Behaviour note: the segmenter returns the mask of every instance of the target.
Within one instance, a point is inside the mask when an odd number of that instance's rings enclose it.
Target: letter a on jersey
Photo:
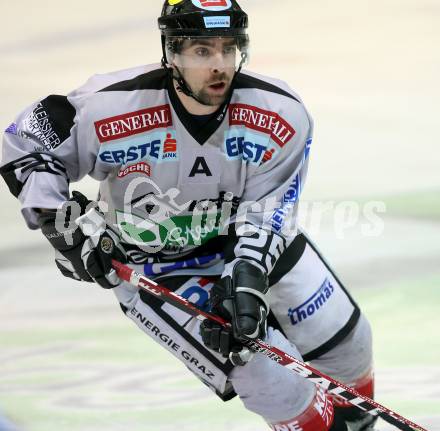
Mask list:
[[[212,174],[204,157],[197,157],[189,175],[189,177],[194,177],[197,175],[202,175],[202,174],[209,177],[212,177]]]

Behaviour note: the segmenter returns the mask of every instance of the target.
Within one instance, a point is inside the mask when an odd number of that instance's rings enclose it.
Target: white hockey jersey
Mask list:
[[[283,82],[244,71],[237,76],[230,99],[203,125],[186,111],[175,92],[170,76],[160,65],[150,65],[92,77],[85,85],[65,96],[51,95],[24,110],[4,133],[3,156],[0,172],[14,195],[20,200],[24,217],[30,228],[37,228],[37,215],[33,208],[56,208],[69,198],[69,184],[89,175],[100,182],[100,201],[104,203],[106,219],[120,234],[132,263],[144,265],[144,272],[150,275],[185,267],[208,267],[219,261],[226,262],[225,272],[229,271],[235,259],[247,259],[270,274],[276,269],[277,277],[289,270],[289,246],[297,234],[295,220],[299,197],[306,175],[308,156],[312,138],[312,121],[299,97]]]

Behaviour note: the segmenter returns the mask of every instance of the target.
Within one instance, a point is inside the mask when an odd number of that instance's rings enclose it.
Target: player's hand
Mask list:
[[[125,254],[119,243],[119,237],[108,227],[98,234],[86,236],[75,222],[75,219],[97,205],[75,190],[71,199],[65,202],[62,208],[56,211],[47,211],[39,213],[39,224],[43,233],[55,249],[55,263],[64,276],[79,280],[90,282],[96,282],[102,287],[107,289],[117,287],[121,282],[111,264],[111,258],[125,261]],[[101,217],[102,223],[105,227],[104,215],[98,211],[94,211],[95,217]]]
[[[245,261],[239,261],[235,265],[231,276],[223,277],[212,289],[210,293],[210,299],[212,307],[212,312],[230,321],[233,330],[228,330],[216,323],[208,320],[203,321],[200,328],[200,332],[205,345],[231,359],[234,364],[242,365],[250,358],[246,350],[242,350],[242,342],[265,337],[267,328],[267,316],[269,312],[269,304],[265,295],[268,290],[268,280],[266,275],[255,266]]]

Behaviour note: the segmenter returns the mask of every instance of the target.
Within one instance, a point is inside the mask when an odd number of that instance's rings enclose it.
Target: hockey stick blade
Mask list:
[[[429,431],[424,428],[399,415],[391,410],[338,381],[324,374],[307,364],[291,356],[279,349],[269,345],[261,340],[250,340],[244,344],[253,351],[265,355],[282,366],[298,374],[304,378],[323,388],[329,393],[337,396],[371,415],[380,417],[385,421],[403,431]],[[112,260],[112,264],[118,275],[122,279],[139,288],[184,311],[200,320],[209,319],[229,328],[231,324],[219,316],[201,310],[189,301],[173,292],[167,288],[158,284],[116,260]]]

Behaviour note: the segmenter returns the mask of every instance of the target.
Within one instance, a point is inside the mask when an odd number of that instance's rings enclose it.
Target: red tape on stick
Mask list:
[[[230,327],[230,323],[224,319],[211,313],[206,312],[200,309],[186,299],[182,297],[165,287],[158,284],[123,264],[113,259],[112,261],[112,265],[120,278],[141,289],[157,297],[160,297],[163,301],[171,304],[193,316],[201,320],[207,318],[218,323],[223,326]]]

